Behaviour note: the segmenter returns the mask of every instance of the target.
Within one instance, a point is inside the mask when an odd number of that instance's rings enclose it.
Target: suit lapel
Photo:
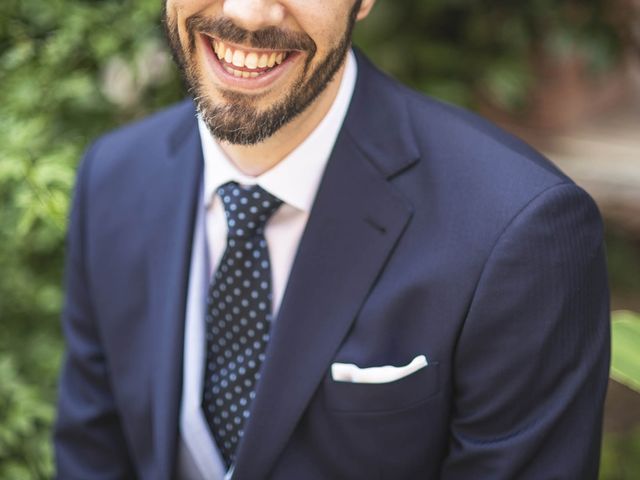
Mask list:
[[[388,135],[377,124],[381,115],[372,115],[371,105],[378,103],[386,119],[385,126],[409,123],[402,103],[390,98],[386,90],[377,91],[375,72],[359,57],[359,77],[350,109],[326,170],[294,262],[278,317],[273,327],[262,374],[243,440],[240,445],[233,479],[248,480],[267,477],[319,384],[363,303],[392,252],[411,216],[411,207],[396,192],[387,179],[410,165],[417,159],[414,143],[396,130]],[[375,147],[365,136],[376,139],[384,148]]]
[[[153,442],[157,468],[156,479],[171,479],[175,467],[181,390],[185,308],[196,207],[199,196],[203,160],[197,126],[193,113],[193,108],[189,105],[182,109],[189,112],[181,115],[180,126],[173,132],[165,157],[156,159],[157,166],[149,176],[149,184],[140,188],[148,188],[148,220],[149,244],[148,252],[149,320],[152,325],[150,353],[151,357]]]

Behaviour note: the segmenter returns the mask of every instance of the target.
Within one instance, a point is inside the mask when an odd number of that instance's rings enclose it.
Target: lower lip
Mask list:
[[[290,52],[280,65],[254,78],[249,78],[237,77],[225,70],[213,49],[210,37],[204,35],[200,35],[201,44],[205,53],[206,62],[216,77],[224,84],[230,87],[247,90],[258,90],[267,88],[277,81],[293,68],[295,60],[301,55],[301,52]]]

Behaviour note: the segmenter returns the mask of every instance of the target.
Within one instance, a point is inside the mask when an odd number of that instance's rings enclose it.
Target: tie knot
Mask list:
[[[228,227],[228,235],[236,237],[251,237],[257,234],[263,234],[264,228],[268,220],[283,202],[257,185],[247,186],[240,186],[235,182],[229,182],[219,187],[217,191],[221,198],[225,209]]]

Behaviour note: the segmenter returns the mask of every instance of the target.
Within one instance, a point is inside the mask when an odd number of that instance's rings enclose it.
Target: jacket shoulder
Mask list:
[[[400,85],[398,87],[410,112],[417,141],[424,156],[446,156],[449,168],[462,171],[473,172],[476,182],[486,177],[489,182],[501,182],[507,178],[527,180],[521,187],[526,188],[526,184],[543,188],[559,183],[572,183],[571,179],[546,157],[522,140],[486,119],[468,110],[430,97]]]

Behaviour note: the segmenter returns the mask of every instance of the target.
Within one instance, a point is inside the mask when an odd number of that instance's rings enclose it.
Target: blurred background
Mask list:
[[[605,218],[612,293],[613,329],[613,366],[606,411],[601,480],[640,479],[640,393],[640,316],[640,264],[640,0],[530,0],[526,2],[467,0],[379,0],[372,15],[356,31],[356,44],[387,72],[423,92],[476,111],[525,139],[552,159],[595,198]],[[54,413],[56,380],[63,346],[59,324],[66,216],[77,163],[89,141],[103,132],[181,99],[185,95],[164,43],[160,21],[160,0],[101,2],[85,0],[1,0],[0,11],[0,479],[45,479],[53,476],[50,437]]]

